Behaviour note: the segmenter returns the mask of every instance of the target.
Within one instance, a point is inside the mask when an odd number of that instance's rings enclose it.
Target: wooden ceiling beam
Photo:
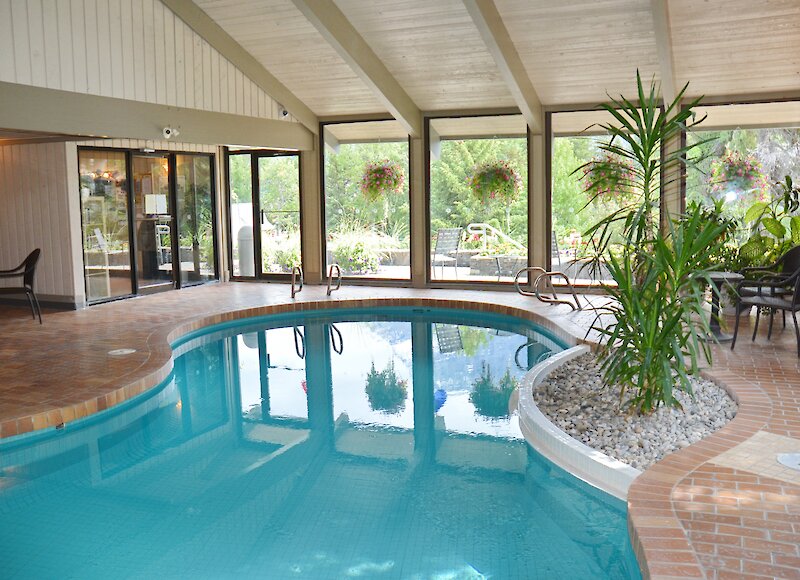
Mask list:
[[[315,113],[274,76],[254,57],[226,32],[209,16],[191,0],[159,0],[165,5],[217,51],[284,108],[307,129],[314,134],[318,133],[319,122]]]
[[[543,129],[544,120],[541,102],[530,79],[505,25],[495,5],[493,0],[462,0],[495,62],[515,101],[533,134],[540,134]]]
[[[414,137],[422,137],[422,115],[418,107],[366,42],[332,0],[292,0],[294,4],[356,74],[373,92],[378,99],[387,109],[405,128]]]
[[[674,59],[667,0],[650,0],[651,10],[653,18],[658,57],[660,68],[662,97],[665,104],[669,104],[673,102],[677,94],[676,89]]]

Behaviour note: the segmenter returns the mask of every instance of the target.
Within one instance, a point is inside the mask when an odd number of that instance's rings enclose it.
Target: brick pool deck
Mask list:
[[[645,578],[800,578],[800,473],[780,466],[775,459],[777,452],[800,451],[800,361],[796,356],[794,332],[790,321],[786,331],[777,326],[771,342],[766,340],[766,323],[755,343],[750,341],[746,324],[734,353],[727,346],[715,347],[715,365],[705,374],[727,387],[740,404],[737,417],[721,430],[702,441],[663,459],[633,482],[628,498],[630,535]],[[229,283],[211,285],[99,305],[77,312],[45,313],[44,326],[34,323],[25,309],[0,308],[0,438],[65,423],[112,406],[158,384],[171,371],[170,341],[189,331],[216,322],[275,311],[325,307],[368,305],[376,300],[390,300],[392,305],[464,306],[519,315],[535,320],[576,342],[594,317],[590,312],[573,313],[565,306],[549,307],[514,293],[452,290],[423,290],[347,286],[328,298],[323,287],[309,286],[292,301],[286,284]],[[112,356],[108,351],[124,348],[136,349],[132,355]]]

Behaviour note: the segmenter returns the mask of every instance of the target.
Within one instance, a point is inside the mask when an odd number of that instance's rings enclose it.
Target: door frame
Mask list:
[[[232,151],[226,147],[225,152],[225,159],[228,220],[227,224],[228,234],[228,240],[227,247],[230,279],[239,281],[268,280],[287,280],[291,277],[291,273],[275,273],[263,272],[263,266],[260,223],[261,211],[260,187],[258,171],[258,163],[261,158],[280,157],[296,157],[298,162],[298,206],[300,233],[301,268],[303,263],[306,252],[304,245],[302,199],[303,186],[302,173],[302,157],[299,151],[264,149],[242,150]],[[255,263],[254,276],[235,275],[233,271],[233,239],[231,211],[230,166],[230,156],[250,156],[252,204],[254,259]]]
[[[177,217],[177,166],[176,159],[178,155],[193,156],[204,156],[209,158],[211,187],[210,192],[212,208],[212,235],[214,239],[214,281],[218,281],[220,277],[219,269],[218,236],[216,188],[216,155],[211,153],[188,151],[148,150],[102,146],[82,146],[78,145],[76,160],[80,164],[80,151],[122,152],[125,156],[128,238],[131,258],[130,263],[131,293],[87,302],[87,306],[124,299],[139,295],[147,295],[169,290],[199,285],[213,280],[181,283],[180,259],[173,267],[173,279],[172,284],[167,283],[141,288],[138,282],[139,263],[137,258],[138,250],[133,185],[133,156],[143,157],[167,158],[169,178],[169,200],[172,206],[171,233],[171,251],[173,256],[179,256],[179,235]],[[84,284],[88,295],[87,283],[84,264],[83,272]],[[83,229],[83,210],[81,206],[81,229]]]

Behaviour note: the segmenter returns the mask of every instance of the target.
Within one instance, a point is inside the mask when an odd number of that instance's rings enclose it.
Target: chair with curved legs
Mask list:
[[[20,265],[15,268],[8,270],[0,270],[0,280],[18,278],[22,278],[22,286],[18,286],[0,287],[0,295],[15,294],[25,294],[29,302],[32,312],[34,321],[38,315],[40,324],[42,324],[41,309],[37,298],[34,292],[34,279],[36,267],[41,251],[37,248],[30,253]]]
[[[794,272],[800,270],[800,245],[787,250],[777,261],[770,265],[743,268],[740,273],[745,275],[748,279],[740,283],[737,291],[740,296],[753,296],[762,294],[762,290],[756,282],[768,282],[779,283],[791,277]],[[791,284],[781,287],[778,283],[770,287],[770,295],[787,297],[792,294],[793,288]],[[767,338],[771,339],[775,309],[769,309],[770,317],[768,334]],[[785,309],[783,313],[783,327],[786,327]],[[753,332],[757,331],[757,325]]]
[[[733,350],[737,338],[741,313],[744,311],[743,306],[749,313],[749,307],[757,306],[753,338],[755,341],[761,309],[769,309],[771,314],[776,311],[790,312],[793,319],[797,343],[798,358],[800,355],[800,328],[795,314],[800,310],[800,268],[785,277],[776,280],[744,281],[740,282],[737,288],[738,299],[735,328],[731,348]],[[744,293],[745,287],[750,288],[753,294]]]

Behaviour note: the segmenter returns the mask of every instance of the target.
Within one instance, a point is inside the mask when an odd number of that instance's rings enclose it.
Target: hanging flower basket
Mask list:
[[[469,187],[474,196],[484,203],[496,199],[501,201],[505,205],[509,205],[518,199],[521,191],[521,179],[518,173],[508,162],[498,161],[478,166],[469,181]]]
[[[588,162],[582,167],[583,175],[583,190],[594,199],[612,198],[622,198],[630,196],[635,189],[635,174],[632,165],[626,160],[610,153],[604,153]]]
[[[746,192],[754,190],[761,192],[765,191],[769,184],[760,162],[753,154],[743,155],[738,152],[734,151],[712,161],[709,182],[712,193],[721,194],[732,190],[740,192]]]
[[[361,192],[368,201],[373,202],[378,201],[388,194],[401,192],[404,184],[405,175],[403,169],[399,163],[384,160],[376,163],[370,162],[366,165],[361,181]]]

